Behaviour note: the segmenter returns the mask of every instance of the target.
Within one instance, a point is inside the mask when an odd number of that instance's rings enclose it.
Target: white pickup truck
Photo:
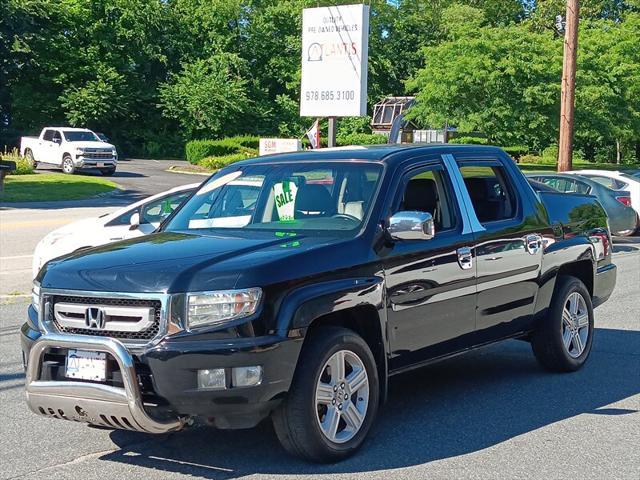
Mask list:
[[[21,137],[20,153],[30,161],[35,168],[40,163],[53,165],[61,167],[64,173],[71,174],[79,169],[88,168],[98,168],[103,175],[111,175],[115,173],[117,164],[117,152],[114,145],[104,142],[93,132],[87,129],[63,127],[46,127],[41,132],[39,137]]]

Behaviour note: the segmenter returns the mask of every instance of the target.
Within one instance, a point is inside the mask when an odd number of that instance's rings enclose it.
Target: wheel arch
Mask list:
[[[278,316],[278,331],[282,335],[298,334],[304,336],[303,350],[308,339],[315,335],[325,326],[339,326],[352,330],[363,338],[371,350],[376,361],[380,383],[381,402],[386,400],[388,370],[387,359],[388,345],[386,333],[386,320],[384,279],[379,276],[360,278],[346,279],[309,285],[298,290],[287,296]]]

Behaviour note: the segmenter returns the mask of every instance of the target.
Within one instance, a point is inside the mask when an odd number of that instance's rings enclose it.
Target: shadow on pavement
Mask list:
[[[640,332],[597,328],[595,332],[594,345],[590,360],[581,371],[571,374],[550,374],[539,368],[527,343],[512,341],[490,347],[393,378],[391,382],[390,399],[380,412],[376,427],[360,452],[352,458],[336,465],[312,465],[287,456],[279,445],[269,422],[263,422],[257,429],[244,431],[222,431],[204,428],[197,428],[159,437],[123,431],[112,431],[109,436],[122,449],[102,456],[101,460],[146,467],[211,479],[233,478],[254,473],[287,474],[315,474],[368,472],[412,466],[475,452],[565,419],[583,414],[626,415],[636,411],[605,407],[640,392],[637,376],[640,366],[640,357],[632,356],[633,361],[624,361],[619,354],[636,355],[640,344]]]

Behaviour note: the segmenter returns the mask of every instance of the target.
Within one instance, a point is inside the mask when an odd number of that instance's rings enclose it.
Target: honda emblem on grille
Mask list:
[[[102,308],[98,307],[88,307],[85,312],[85,322],[87,327],[91,329],[102,330],[105,328],[106,321],[106,317],[105,312]]]

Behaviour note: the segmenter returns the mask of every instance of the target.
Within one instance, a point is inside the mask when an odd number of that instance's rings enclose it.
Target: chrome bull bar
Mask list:
[[[135,369],[133,358],[121,341],[106,337],[94,337],[46,332],[32,346],[29,356],[26,377],[26,388],[27,402],[30,409],[37,414],[49,417],[81,422],[118,429],[125,429],[157,434],[180,430],[186,422],[181,418],[160,421],[152,418],[145,411]],[[121,371],[124,389],[101,384],[69,381],[52,381],[40,380],[40,372],[43,355],[50,348],[68,348],[109,353],[117,362]]]

